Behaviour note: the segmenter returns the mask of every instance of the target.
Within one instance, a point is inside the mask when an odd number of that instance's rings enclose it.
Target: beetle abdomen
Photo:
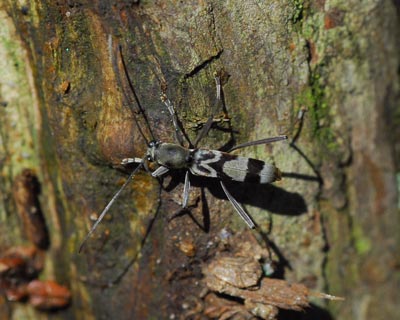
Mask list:
[[[193,161],[189,168],[192,173],[196,175],[217,178],[225,180],[231,180],[240,182],[261,183],[261,184],[273,182],[281,179],[281,175],[279,169],[272,165],[259,160],[235,155],[219,151],[213,150],[197,149],[199,150],[192,150],[192,157]]]

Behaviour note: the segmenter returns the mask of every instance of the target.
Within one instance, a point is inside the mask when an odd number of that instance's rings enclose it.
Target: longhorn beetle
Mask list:
[[[135,115],[134,120],[142,137],[145,141],[148,147],[147,151],[143,158],[126,158],[122,160],[121,164],[135,163],[139,165],[131,173],[126,181],[109,202],[100,215],[84,239],[79,249],[81,251],[85,243],[94,231],[114,202],[139,170],[143,167],[146,171],[150,171],[147,162],[154,162],[160,166],[150,174],[157,179],[169,171],[182,169],[186,170],[184,184],[182,207],[187,208],[190,188],[190,174],[206,177],[219,179],[223,191],[237,212],[250,228],[255,228],[255,224],[237,200],[233,197],[225,186],[224,181],[233,181],[265,184],[273,182],[281,179],[281,173],[278,168],[261,160],[254,159],[230,154],[231,151],[249,146],[265,144],[288,139],[286,135],[278,136],[241,144],[236,146],[225,152],[200,148],[196,148],[198,144],[211,128],[215,114],[210,116],[192,144],[180,125],[172,103],[164,93],[160,98],[167,108],[172,120],[175,131],[175,136],[178,144],[163,142],[155,138],[150,127],[144,110],[141,105],[127,70],[121,47],[119,45],[119,53],[122,67],[130,89],[134,97],[137,113],[142,114],[151,136],[150,142],[146,137]],[[218,103],[221,99],[221,86],[220,79],[217,75],[215,79],[217,91],[216,98]],[[189,144],[189,148],[184,147],[183,136]],[[132,102],[123,90],[122,90],[126,100]]]

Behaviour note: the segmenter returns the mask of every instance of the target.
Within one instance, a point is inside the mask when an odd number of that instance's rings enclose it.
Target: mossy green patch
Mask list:
[[[355,247],[358,253],[358,254],[362,255],[367,253],[371,250],[372,244],[371,245],[371,240],[365,236],[363,231],[361,227],[357,225],[356,224],[353,228],[352,233]]]
[[[323,147],[325,155],[327,150],[333,152],[338,149],[338,144],[333,130],[330,126],[331,118],[331,109],[326,98],[326,91],[323,84],[323,81],[318,73],[314,73],[311,77],[310,82],[310,88],[309,88],[306,96],[309,103],[307,106],[309,111],[311,115],[312,123],[312,132],[314,136],[319,142]]]
[[[292,18],[292,20],[294,24],[302,20],[303,16],[304,2],[303,0],[294,0],[294,4],[295,8]]]

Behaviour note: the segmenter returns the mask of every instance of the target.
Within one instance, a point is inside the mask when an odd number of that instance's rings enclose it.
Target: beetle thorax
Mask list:
[[[149,147],[148,151],[148,155],[150,155],[151,159],[156,162],[160,165],[167,167],[171,169],[176,169],[187,168],[190,162],[190,150],[182,147],[178,145],[169,143],[159,143]]]

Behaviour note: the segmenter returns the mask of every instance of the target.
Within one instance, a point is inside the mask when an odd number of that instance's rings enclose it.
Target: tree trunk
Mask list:
[[[191,178],[190,211],[180,216],[184,176],[179,172],[167,176],[161,184],[143,170],[120,196],[79,255],[78,248],[99,213],[127,178],[130,170],[119,163],[126,157],[142,157],[148,148],[138,129],[143,128],[148,139],[152,138],[130,90],[118,50],[120,46],[135,91],[146,113],[151,130],[157,139],[173,143],[174,130],[167,110],[159,96],[164,91],[173,104],[188,137],[193,141],[213,109],[216,93],[214,74],[221,74],[224,104],[217,104],[216,121],[199,147],[214,149],[282,134],[289,135],[289,142],[241,149],[234,153],[275,163],[283,172],[283,180],[272,185],[226,184],[234,197],[243,204],[258,226],[253,233],[261,246],[269,248],[276,263],[274,274],[291,282],[302,283],[312,290],[344,297],[344,302],[315,300],[305,312],[281,312],[282,317],[293,319],[398,319],[399,214],[396,176],[399,166],[399,61],[400,57],[399,6],[396,1],[265,1],[207,1],[193,2],[101,1],[31,1],[26,3],[4,0],[0,6],[0,87],[1,251],[36,241],[22,216],[15,185],[25,168],[37,176],[41,184],[40,203],[49,236],[49,247],[39,248],[45,258],[41,279],[52,279],[69,288],[72,296],[70,305],[56,313],[35,311],[30,303],[0,301],[1,319],[109,319],[143,319],[206,318],[204,297],[203,266],[214,259],[223,251],[224,236],[238,241],[247,227],[235,212],[215,179]]]

